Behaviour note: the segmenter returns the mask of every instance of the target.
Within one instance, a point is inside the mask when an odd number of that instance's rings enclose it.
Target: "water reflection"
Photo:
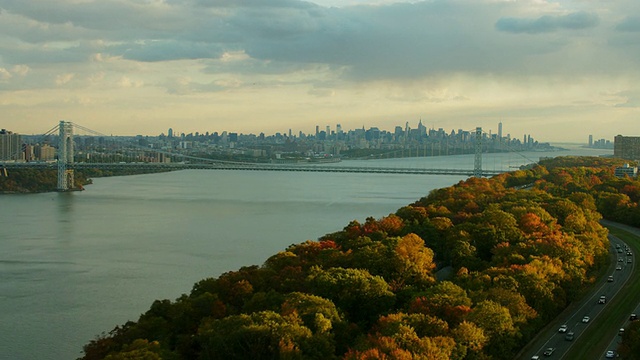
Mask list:
[[[56,218],[59,226],[57,226],[58,232],[57,240],[59,240],[61,244],[69,245],[73,236],[75,228],[73,219],[74,215],[75,194],[72,192],[59,192],[51,199],[56,202]]]

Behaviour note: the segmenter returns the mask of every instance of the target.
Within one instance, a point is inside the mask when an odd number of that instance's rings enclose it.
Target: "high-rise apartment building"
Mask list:
[[[20,135],[12,132],[5,129],[0,129],[0,160],[22,160],[22,140]]]
[[[631,160],[640,160],[640,137],[634,136],[627,136],[617,135],[614,139],[614,157],[619,158]]]
[[[55,159],[56,153],[56,148],[46,144],[42,144],[44,145],[39,145],[35,146],[34,151],[36,159],[40,161],[52,161]]]

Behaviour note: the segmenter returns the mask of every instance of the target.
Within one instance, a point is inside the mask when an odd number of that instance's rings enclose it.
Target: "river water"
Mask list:
[[[168,173],[94,179],[94,183],[81,192],[0,196],[0,359],[74,359],[81,356],[82,346],[97,335],[129,320],[135,320],[157,299],[174,299],[189,291],[196,281],[247,265],[262,264],[265,259],[290,245],[342,229],[351,220],[363,221],[367,216],[382,217],[426,195],[433,189],[449,186],[463,179],[459,176],[231,171],[186,170]],[[368,166],[450,168],[473,168],[474,155],[440,157],[342,162],[346,166]],[[535,160],[542,156],[611,154],[611,151],[574,148],[569,151],[542,153],[484,155],[483,164],[486,169],[505,169]]]

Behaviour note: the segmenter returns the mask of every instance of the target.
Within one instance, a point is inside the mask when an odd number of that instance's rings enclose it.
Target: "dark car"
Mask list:
[[[555,350],[555,348],[550,347],[546,349],[543,353],[543,355],[547,356],[551,356]]]
[[[568,332],[565,336],[565,340],[570,341],[574,340],[574,332]]]
[[[634,321],[637,320],[637,314],[633,313],[632,313],[629,318],[630,321]]]

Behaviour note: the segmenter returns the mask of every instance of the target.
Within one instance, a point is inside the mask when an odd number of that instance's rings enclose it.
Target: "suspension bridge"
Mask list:
[[[74,129],[78,129],[97,137],[107,136],[71,122],[62,121],[42,136],[53,135],[57,132],[56,160],[47,162],[8,161],[0,162],[0,166],[6,169],[27,168],[57,169],[57,191],[67,191],[74,188],[74,170],[91,169],[144,169],[167,170],[198,169],[221,170],[283,171],[298,172],[333,172],[393,174],[449,175],[478,177],[487,176],[492,176],[505,172],[505,170],[487,170],[482,168],[482,127],[475,128],[474,155],[474,167],[470,169],[403,168],[393,167],[340,166],[329,164],[302,164],[256,163],[218,160],[193,156],[141,146],[135,146],[126,150],[130,156],[122,156],[123,149],[119,150],[120,161],[114,161],[114,157],[105,162],[105,157],[96,155],[89,157],[79,158],[74,150]]]

